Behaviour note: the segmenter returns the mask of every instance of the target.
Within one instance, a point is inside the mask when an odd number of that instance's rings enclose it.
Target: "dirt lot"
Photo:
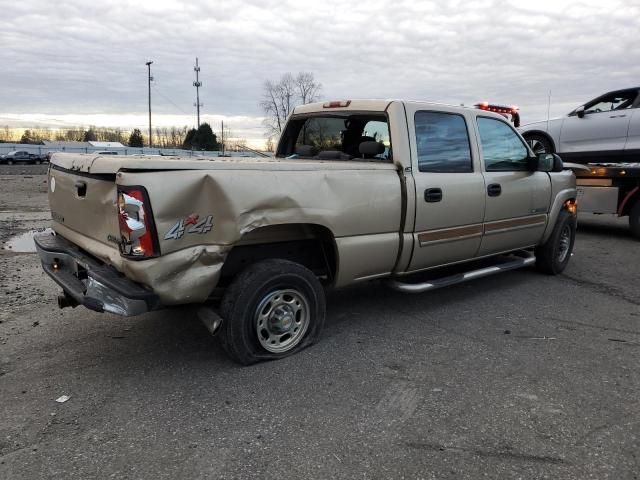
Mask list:
[[[416,296],[404,296],[377,283],[330,293],[326,332],[319,344],[287,360],[242,368],[228,361],[217,344],[189,311],[177,309],[126,319],[81,308],[60,310],[53,303],[58,288],[42,273],[36,255],[0,249],[0,479],[61,478],[409,478],[637,479],[640,465],[640,243],[630,237],[624,220],[581,217],[575,254],[564,276],[547,277],[528,269]],[[28,230],[46,227],[48,219],[44,168],[13,166],[0,169],[0,243]],[[54,401],[64,394],[71,398],[62,404]]]

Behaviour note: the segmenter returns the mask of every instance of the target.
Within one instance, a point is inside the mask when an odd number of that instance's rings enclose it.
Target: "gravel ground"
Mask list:
[[[80,308],[60,310],[53,303],[58,288],[41,272],[36,255],[0,249],[0,479],[57,478],[225,478],[606,479],[636,479],[640,470],[640,297],[640,243],[630,237],[624,220],[583,216],[581,220],[575,254],[564,276],[548,277],[531,270],[516,271],[422,295],[406,296],[389,290],[379,283],[329,293],[327,328],[319,344],[285,360],[243,368],[231,363],[189,309],[176,309],[125,319]],[[0,241],[47,225],[45,176],[32,172],[10,176],[0,168]],[[63,404],[54,401],[64,394],[71,398]]]
[[[13,175],[45,175],[48,168],[48,164],[34,165],[28,165],[18,164],[12,165],[0,164],[0,176]]]

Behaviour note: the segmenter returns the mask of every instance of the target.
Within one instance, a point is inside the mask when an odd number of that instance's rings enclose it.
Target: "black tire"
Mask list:
[[[277,259],[270,259],[253,264],[237,276],[225,292],[221,306],[221,314],[223,321],[219,337],[223,348],[232,359],[241,364],[248,365],[261,361],[279,359],[291,355],[312,344],[316,341],[324,325],[326,309],[324,290],[316,276],[304,266],[287,260]]]
[[[630,229],[632,233],[636,238],[640,239],[640,200],[639,198],[629,212],[629,223]]]
[[[13,160],[8,160],[7,163],[9,165],[13,165],[14,161],[13,163]]]
[[[577,220],[576,216],[563,209],[562,209],[559,214],[556,224],[549,238],[546,242],[535,249],[536,261],[536,267],[541,271],[550,275],[557,275],[563,272],[569,262],[574,245],[576,232]]]
[[[532,151],[537,155],[541,153],[555,153],[552,142],[546,136],[539,134],[525,134],[524,137]]]

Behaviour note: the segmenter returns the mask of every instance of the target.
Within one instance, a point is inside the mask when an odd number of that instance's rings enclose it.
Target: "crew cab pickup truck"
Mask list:
[[[531,264],[552,275],[562,272],[571,257],[576,227],[576,178],[553,153],[534,155],[523,139],[502,115],[476,109],[417,102],[355,99],[298,106],[287,121],[274,158],[221,158],[135,157],[70,154],[54,154],[48,173],[53,235],[43,234],[34,239],[45,271],[64,289],[59,306],[83,305],[93,310],[133,316],[171,305],[196,304],[211,332],[217,332],[229,356],[243,364],[283,357],[310,345],[318,338],[325,319],[325,289],[381,279],[400,292],[420,292]]]
[[[26,151],[12,151],[2,157],[2,162],[11,165],[15,163],[31,163],[38,164],[42,163],[43,159],[40,155],[30,153]]]

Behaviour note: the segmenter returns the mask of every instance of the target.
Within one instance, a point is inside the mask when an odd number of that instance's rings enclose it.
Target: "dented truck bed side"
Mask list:
[[[293,225],[319,226],[332,234],[337,259],[334,284],[338,286],[362,279],[389,274],[395,265],[399,249],[402,206],[400,181],[395,165],[354,162],[265,161],[261,159],[238,159],[233,162],[164,160],[162,170],[136,170],[142,166],[126,162],[126,169],[110,158],[92,158],[82,155],[67,155],[53,158],[49,176],[51,205],[54,231],[114,267],[129,278],[152,289],[166,305],[182,303],[202,302],[207,299],[217,284],[226,255],[246,238],[255,242],[262,232],[278,235],[272,228]],[[149,195],[161,256],[139,261],[122,258],[117,243],[119,232],[115,190],[120,186],[143,185]],[[206,219],[211,217],[211,228],[195,231],[186,224],[190,218]],[[74,192],[79,176],[86,185],[84,198]],[[256,183],[266,187],[255,189]]]

